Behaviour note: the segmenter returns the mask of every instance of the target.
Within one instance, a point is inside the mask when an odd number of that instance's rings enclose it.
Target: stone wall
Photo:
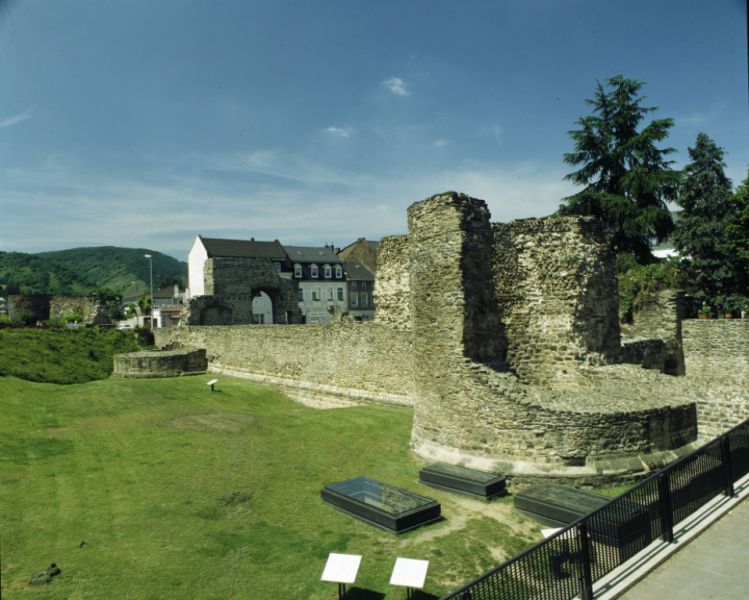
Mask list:
[[[706,439],[719,435],[731,427],[749,418],[749,319],[737,320],[701,320],[689,319],[682,322],[687,385],[691,395],[696,396],[701,439]]]
[[[262,291],[270,297],[273,307],[273,323],[301,323],[301,314],[298,304],[296,282],[280,277],[274,269],[271,259],[224,257],[208,258],[204,265],[205,295],[192,298],[186,310],[185,322],[189,325],[216,325],[253,324],[252,299]]]
[[[618,297],[616,291],[612,260],[603,241],[598,224],[589,218],[570,217],[566,218],[529,219],[494,225],[494,279],[500,319],[504,325],[507,346],[506,360],[523,382],[557,385],[577,385],[578,367],[585,364],[604,364],[613,360],[619,350]]]
[[[410,260],[408,239],[405,235],[384,237],[380,242],[378,253],[378,266],[375,280],[374,301],[377,308],[375,315],[376,322],[404,331],[411,329],[410,280]]]
[[[9,318],[12,323],[20,323],[27,314],[30,322],[64,318],[74,313],[79,313],[83,316],[81,322],[85,324],[107,324],[111,322],[106,313],[106,307],[93,298],[56,295],[10,295],[8,299],[8,310]]]
[[[633,311],[632,323],[628,327],[628,335],[635,338],[662,340],[665,344],[665,349],[662,368],[664,372],[674,375],[685,375],[685,362],[682,338],[682,321],[684,317],[684,292],[672,290],[664,290],[654,295]]]
[[[410,405],[414,398],[412,347],[411,335],[371,322],[345,322],[336,324],[271,326],[267,325],[221,327],[184,327],[154,330],[157,346],[178,345],[205,348],[213,371],[231,373],[284,386],[292,396],[304,400],[303,396],[322,395],[349,400],[374,401]]]
[[[86,324],[106,324],[111,322],[106,313],[106,307],[94,298],[86,297],[79,297],[61,296],[50,296],[49,313],[49,319],[59,319],[64,318],[74,313],[80,313],[83,317],[82,322]]]
[[[677,380],[631,365],[591,366],[618,357],[619,339],[616,299],[612,300],[613,272],[604,264],[605,254],[589,221],[582,219],[555,219],[548,223],[523,222],[500,231],[494,246],[485,202],[449,192],[430,198],[409,207],[410,283],[414,344],[414,379],[417,389],[412,440],[414,451],[427,460],[441,460],[523,475],[560,475],[568,477],[612,476],[644,471],[675,458],[674,450],[687,446],[697,435],[694,403],[672,401]],[[561,363],[573,372],[575,385],[527,385],[552,378]],[[523,302],[536,308],[537,314],[524,314],[520,317]],[[503,336],[500,318],[509,318]],[[517,257],[516,268],[502,262]],[[494,276],[492,280],[492,254],[487,248],[495,252]],[[509,366],[500,360],[504,348]],[[605,357],[595,362],[591,354]],[[516,372],[525,368],[524,377]]]
[[[114,367],[112,376],[122,378],[152,378],[173,377],[185,375],[206,373],[207,367],[206,351],[202,349],[189,349],[184,348],[176,350],[142,351],[125,353],[115,355],[113,361]]]

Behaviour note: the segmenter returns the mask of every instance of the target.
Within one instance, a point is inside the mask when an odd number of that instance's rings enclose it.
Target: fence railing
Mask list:
[[[645,479],[601,508],[573,523],[556,534],[477,578],[458,590],[444,596],[442,600],[570,600],[578,596],[586,600],[593,599],[593,583],[645,548],[658,537],[668,542],[673,541],[673,526],[686,518],[719,494],[734,496],[733,484],[749,472],[749,419],[698,449]]]

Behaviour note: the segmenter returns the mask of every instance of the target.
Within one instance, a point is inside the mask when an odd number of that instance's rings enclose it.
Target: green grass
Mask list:
[[[112,371],[113,354],[141,349],[134,332],[94,328],[67,329],[63,328],[44,329],[28,328],[0,328],[0,375],[11,376],[38,382],[61,383],[80,383],[108,377]]]
[[[317,411],[294,403],[271,389],[221,377],[218,393],[209,393],[205,376],[156,380],[105,380],[64,386],[0,377],[0,510],[2,598],[235,598],[334,599],[336,587],[318,581],[329,551],[364,555],[356,586],[400,599],[404,590],[387,585],[396,556],[431,560],[426,592],[440,596],[528,546],[538,535],[538,527],[511,511],[511,498],[487,503],[430,489],[418,483],[419,464],[408,449],[412,412],[405,408],[372,406]],[[446,520],[399,536],[371,527],[322,503],[319,493],[324,484],[361,475],[370,476],[439,500]],[[63,573],[46,586],[28,586],[29,577],[55,561]]]

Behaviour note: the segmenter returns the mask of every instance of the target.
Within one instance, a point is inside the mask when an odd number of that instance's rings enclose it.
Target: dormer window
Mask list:
[[[332,276],[331,266],[329,264],[325,264],[327,265],[324,265],[324,277],[329,280]]]
[[[310,277],[313,278],[318,278],[319,276],[319,272],[318,267],[315,263],[310,266]]]
[[[342,278],[342,268],[340,265],[336,265],[335,268],[335,278],[340,279]]]
[[[301,265],[297,263],[298,264],[294,264],[294,277],[297,278],[302,278],[302,267]]]

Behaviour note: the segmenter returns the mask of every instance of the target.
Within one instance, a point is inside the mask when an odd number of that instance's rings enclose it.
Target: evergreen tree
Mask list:
[[[657,108],[641,106],[644,98],[637,95],[644,84],[618,75],[607,80],[606,86],[598,83],[594,98],[586,101],[593,109],[594,114],[580,118],[576,123],[581,128],[568,132],[574,142],[574,151],[564,155],[565,163],[581,167],[564,178],[585,187],[581,192],[564,199],[557,214],[564,215],[593,215],[602,221],[608,242],[614,251],[632,253],[639,263],[646,264],[654,260],[650,247],[651,239],[663,240],[671,233],[673,224],[666,202],[675,198],[680,174],[669,167],[673,163],[665,158],[675,150],[671,148],[660,149],[655,145],[667,137],[673,122],[670,118],[654,120],[638,131],[642,119]]]
[[[729,226],[727,233],[729,248],[740,261],[743,272],[744,282],[749,281],[749,168],[746,177],[738,187],[734,194],[734,200],[736,204],[736,209],[738,213],[738,220]],[[744,292],[749,294],[749,289]]]
[[[741,272],[740,261],[726,234],[740,218],[739,204],[733,199],[731,183],[724,173],[724,150],[719,147],[704,133],[699,133],[694,148],[689,148],[690,163],[685,167],[677,202],[683,208],[676,225],[673,240],[683,259],[688,276],[690,291],[699,304],[706,304],[722,312],[738,310],[739,296],[745,289],[745,277]]]

